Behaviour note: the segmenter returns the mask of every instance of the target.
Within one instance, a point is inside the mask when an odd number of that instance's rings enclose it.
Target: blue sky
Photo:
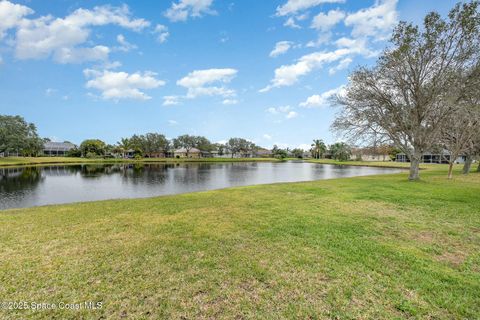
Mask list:
[[[159,132],[171,138],[184,133],[206,136],[215,142],[239,135],[267,147],[277,144],[284,147],[308,146],[315,137],[331,143],[338,139],[328,130],[336,111],[328,106],[328,97],[341,90],[351,70],[358,66],[374,63],[392,28],[400,19],[420,23],[426,13],[433,10],[445,15],[456,1],[412,0],[290,0],[268,1],[249,0],[99,1],[0,1],[0,114],[18,114],[35,123],[41,136],[78,143],[87,138],[99,138],[111,144],[134,133]]]

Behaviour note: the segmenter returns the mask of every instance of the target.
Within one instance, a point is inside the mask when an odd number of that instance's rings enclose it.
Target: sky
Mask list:
[[[113,144],[122,137],[159,131],[171,139],[182,134],[204,135],[214,142],[222,142],[231,137],[244,137],[262,146],[299,147],[308,149],[313,139],[322,139],[329,144],[341,139],[329,130],[337,110],[329,105],[329,97],[341,91],[348,80],[348,74],[360,66],[372,65],[386,46],[393,27],[402,20],[420,24],[426,13],[436,11],[444,16],[457,1],[443,0],[287,0],[269,1],[247,0],[101,1],[34,0],[26,1],[0,0],[0,114],[20,115],[37,125],[38,133],[55,141],[71,141],[77,144],[88,138],[98,138]]]

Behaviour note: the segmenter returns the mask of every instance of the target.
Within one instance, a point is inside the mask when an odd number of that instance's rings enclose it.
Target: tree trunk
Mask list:
[[[472,162],[473,161],[472,156],[468,155],[467,154],[463,169],[463,174],[468,175],[470,171]]]
[[[455,163],[451,162],[449,163],[448,178],[448,179],[452,179],[453,175],[453,164]]]
[[[410,162],[410,169],[409,180],[411,181],[415,181],[420,179],[419,172],[419,166],[421,158],[421,155],[417,154],[415,154],[410,157],[411,164]]]
[[[477,168],[477,172],[480,172],[480,162],[479,160],[479,164]]]

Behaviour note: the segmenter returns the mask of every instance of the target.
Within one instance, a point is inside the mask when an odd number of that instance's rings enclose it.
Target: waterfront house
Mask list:
[[[351,153],[350,159],[352,160],[371,161],[391,161],[388,150],[388,148],[380,147],[374,148],[376,147],[365,147],[361,148],[352,148]]]
[[[257,149],[254,155],[255,157],[266,158],[273,157],[273,155],[272,151],[264,148]]]
[[[174,157],[177,158],[201,158],[202,156],[202,151],[196,148],[193,148],[187,151],[188,150],[184,148],[181,148],[174,150]]]
[[[435,152],[437,153],[428,152],[423,154],[421,160],[422,163],[430,163],[445,164],[449,163],[451,157],[449,152],[445,150],[441,151],[443,152]],[[396,155],[396,162],[410,162],[410,160],[407,155],[403,153],[400,153]],[[459,164],[463,164],[467,158],[463,155],[461,155],[453,162]]]
[[[54,142],[48,141],[44,143],[43,150],[43,155],[48,156],[66,156],[69,151],[77,147],[73,144],[68,142]]]

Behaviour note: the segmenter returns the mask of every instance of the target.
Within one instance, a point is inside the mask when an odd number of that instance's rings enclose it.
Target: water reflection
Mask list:
[[[400,172],[399,169],[325,165],[291,161],[283,163],[210,163],[144,164],[139,163],[129,164],[94,164],[59,166],[13,168],[0,169],[0,209],[62,203],[119,198],[133,198],[207,190],[236,186],[281,182],[304,181],[375,174]]]

